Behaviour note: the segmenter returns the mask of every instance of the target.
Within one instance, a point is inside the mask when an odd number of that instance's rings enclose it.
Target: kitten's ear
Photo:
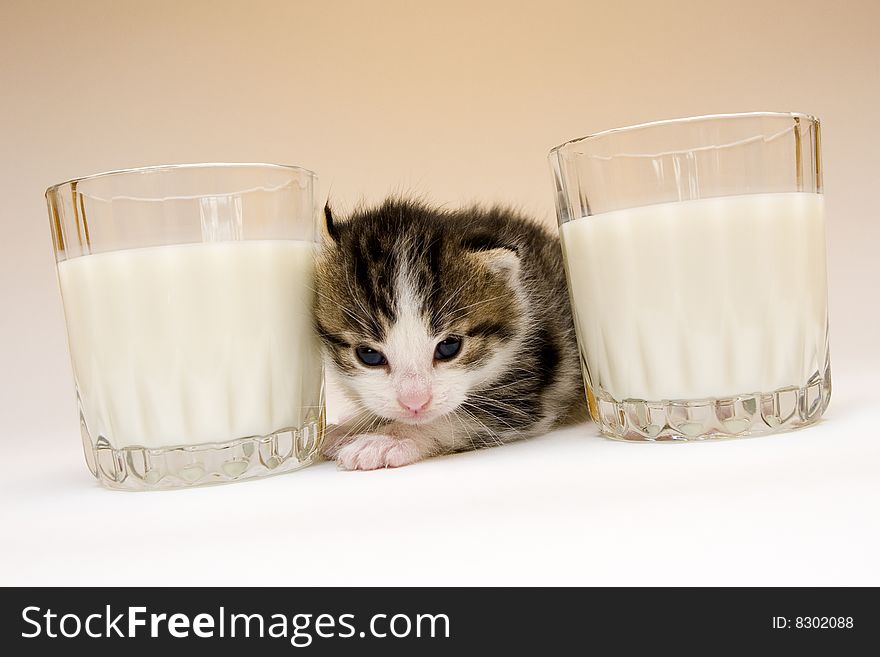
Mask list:
[[[474,257],[484,266],[495,273],[505,275],[512,281],[517,277],[520,267],[520,261],[517,247],[500,240],[497,236],[486,233],[478,233],[464,238],[461,243],[463,248],[472,252]]]
[[[330,205],[329,198],[324,207],[324,233],[328,241],[335,243],[338,242],[339,235],[337,226],[335,226]]]
[[[474,252],[474,257],[478,259],[480,263],[494,273],[506,277],[509,281],[514,281],[518,276],[520,268],[520,259],[516,251],[512,248],[500,247],[487,250],[482,250]]]

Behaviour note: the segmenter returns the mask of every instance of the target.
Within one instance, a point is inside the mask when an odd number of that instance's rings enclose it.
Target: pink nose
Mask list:
[[[398,402],[404,408],[410,411],[415,415],[425,410],[432,400],[432,395],[430,389],[426,388],[419,388],[417,389],[410,389],[402,391],[398,394]]]

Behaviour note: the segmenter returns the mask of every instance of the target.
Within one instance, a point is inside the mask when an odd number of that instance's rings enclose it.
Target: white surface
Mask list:
[[[229,440],[242,436],[268,434],[285,427],[303,426],[303,408],[311,408],[317,417],[323,376],[311,314],[315,244],[296,240],[248,240],[139,248],[78,257],[58,265],[72,356],[87,425],[93,436],[106,435],[115,448],[131,445],[156,446]]]
[[[793,192],[730,196],[651,205],[604,213],[567,222],[561,230],[573,300],[583,311],[577,315],[577,328],[595,386],[618,400],[694,399],[740,395],[745,391],[772,391],[787,387],[802,387],[826,366],[828,313],[825,245],[824,196],[812,193]]]
[[[880,585],[880,445],[878,427],[880,376],[836,379],[834,397],[826,419],[813,428],[775,436],[700,444],[622,444],[599,438],[592,424],[560,430],[542,438],[485,451],[440,458],[396,470],[361,473],[340,472],[327,462],[283,476],[231,485],[159,493],[125,493],[101,489],[86,470],[74,425],[67,436],[26,436],[6,444],[0,466],[1,526],[0,582],[4,584],[208,585],[465,584]]]
[[[0,26],[3,150],[0,160],[0,346],[0,584],[15,582],[330,581],[445,582],[865,582],[878,584],[877,431],[868,421],[877,408],[880,380],[859,395],[844,366],[880,373],[877,165],[880,137],[877,123],[880,3],[812,0],[792,6],[763,0],[655,2],[448,3],[430,12],[420,3],[265,2],[257,12],[252,3],[155,1],[148,3],[92,2],[6,2]],[[619,445],[596,438],[591,427],[488,452],[440,459],[397,471],[346,475],[325,464],[270,480],[178,493],[138,494],[103,491],[90,479],[81,454],[43,191],[47,186],[77,175],[133,166],[210,160],[296,162],[315,170],[341,210],[382,199],[390,191],[412,191],[453,207],[471,200],[511,202],[553,224],[553,197],[546,159],[547,148],[594,130],[677,116],[774,108],[809,111],[822,117],[823,176],[827,195],[832,347],[836,390],[826,423],[796,434],[708,445]]]

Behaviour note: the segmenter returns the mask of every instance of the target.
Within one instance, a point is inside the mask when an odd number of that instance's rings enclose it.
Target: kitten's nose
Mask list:
[[[398,394],[398,401],[401,406],[416,415],[427,408],[432,399],[432,394],[430,389],[426,387],[421,387],[417,388],[413,388],[402,391]]]

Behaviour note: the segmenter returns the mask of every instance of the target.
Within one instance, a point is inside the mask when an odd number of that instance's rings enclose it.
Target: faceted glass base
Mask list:
[[[587,392],[591,416],[606,437],[626,441],[694,441],[759,435],[785,431],[808,426],[818,421],[827,407],[831,396],[830,366],[822,373],[816,372],[803,387],[788,387],[765,393],[753,393],[721,398],[694,400],[648,401],[628,399],[619,402],[600,389],[593,390],[588,387]]]
[[[297,470],[310,464],[317,459],[324,428],[323,418],[307,424],[298,429],[286,428],[269,435],[246,437],[224,442],[194,445],[172,446],[158,448],[132,447],[114,448],[104,436],[93,440],[81,419],[81,430],[86,460],[91,473],[106,487],[125,490],[147,490],[168,489],[238,481]]]

